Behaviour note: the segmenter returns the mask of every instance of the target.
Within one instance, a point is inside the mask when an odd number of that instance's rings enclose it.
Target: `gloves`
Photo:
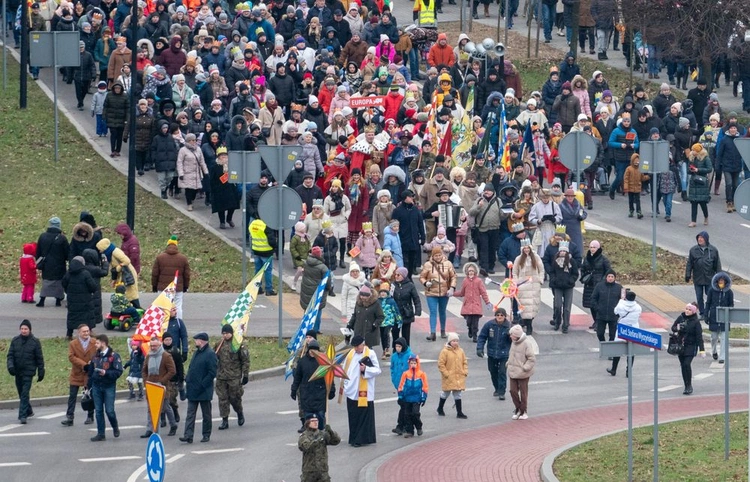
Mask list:
[[[555,216],[552,214],[548,214],[550,215],[545,215],[542,217],[542,221],[555,222]]]
[[[420,406],[423,407],[424,407],[425,403],[426,405],[426,400],[422,400],[420,403]]]
[[[686,283],[690,282],[690,279],[692,279],[688,276],[685,277],[685,281]]]
[[[182,359],[183,363],[187,362],[188,357],[188,353],[187,352],[183,352],[182,355]]]
[[[179,176],[179,180],[184,180],[184,176]]]
[[[276,121],[277,125],[281,125],[279,126],[283,125],[283,122],[281,120],[278,120]]]
[[[490,311],[494,308],[493,307],[492,303],[488,303],[490,302],[486,303],[486,307],[488,311]]]
[[[479,358],[483,358],[484,356],[484,355],[483,351],[479,350],[478,349],[476,353]]]
[[[44,368],[40,368],[38,371],[38,377],[37,381],[40,382],[42,382],[45,376],[45,370]]]
[[[448,297],[452,297],[454,293],[454,288],[449,288],[446,294]]]
[[[92,109],[91,114],[92,119],[94,116],[95,118],[95,113]]]
[[[430,288],[432,286],[432,282],[431,281],[427,281],[425,284],[426,289],[427,288]]]
[[[242,378],[242,384],[243,386],[247,384],[249,381],[249,377],[248,375],[244,375]]]
[[[296,401],[297,399],[297,395],[296,391],[292,390],[290,395],[291,399]]]
[[[513,267],[513,262],[509,261],[506,264],[507,269],[512,269]]]
[[[16,372],[14,368],[8,367],[8,371],[10,375],[15,377],[16,376]]]

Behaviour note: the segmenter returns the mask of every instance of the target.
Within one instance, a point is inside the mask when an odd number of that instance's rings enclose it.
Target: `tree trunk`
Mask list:
[[[580,2],[580,0],[576,0],[573,4],[572,9],[572,31],[570,43],[570,50],[573,54],[576,59],[577,57],[578,46],[579,28]]]

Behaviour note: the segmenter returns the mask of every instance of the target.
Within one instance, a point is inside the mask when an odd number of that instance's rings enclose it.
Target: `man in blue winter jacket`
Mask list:
[[[506,364],[508,360],[511,343],[511,339],[509,333],[511,326],[505,308],[499,308],[495,311],[494,320],[487,321],[480,331],[477,343],[477,356],[481,358],[484,357],[484,348],[487,343],[488,368],[491,376],[493,386],[495,390],[492,396],[496,396],[501,400],[505,400],[505,392],[507,383]]]

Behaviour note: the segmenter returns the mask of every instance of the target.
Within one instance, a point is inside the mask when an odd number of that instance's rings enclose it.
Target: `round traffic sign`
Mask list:
[[[750,179],[747,179],[740,183],[735,192],[734,199],[735,209],[740,216],[746,220],[750,221]]]
[[[581,131],[572,131],[565,135],[560,141],[558,145],[558,152],[561,163],[571,171],[584,170],[589,167],[596,159],[598,151],[597,141],[590,135]]]
[[[266,190],[261,196],[258,203],[258,209],[259,217],[272,229],[291,229],[300,218],[302,211],[302,200],[298,193],[293,189],[287,186],[278,186]]]
[[[146,470],[148,478],[150,482],[161,482],[164,480],[165,472],[165,458],[166,456],[163,441],[158,433],[153,433],[149,438],[147,442],[146,453]]]

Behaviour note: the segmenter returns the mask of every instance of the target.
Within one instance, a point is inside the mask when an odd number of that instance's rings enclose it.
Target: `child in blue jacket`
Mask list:
[[[404,430],[404,438],[409,438],[413,437],[415,428],[419,437],[423,434],[423,426],[420,414],[420,407],[426,403],[428,392],[428,382],[426,374],[420,368],[419,358],[415,355],[411,355],[408,361],[410,367],[402,375],[398,390],[398,396],[404,407],[404,419],[405,423]]]

